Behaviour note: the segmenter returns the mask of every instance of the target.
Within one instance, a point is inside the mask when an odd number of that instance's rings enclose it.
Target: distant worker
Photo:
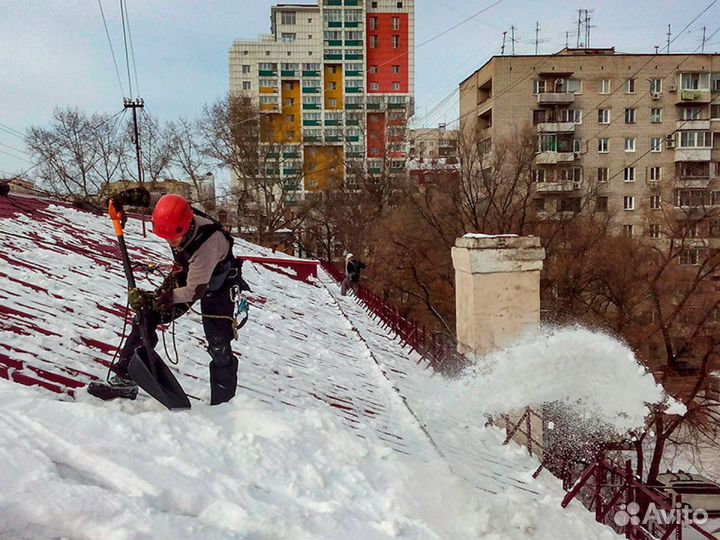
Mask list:
[[[354,258],[353,253],[347,253],[345,260],[345,272],[346,276],[341,285],[341,295],[345,296],[349,287],[352,290],[356,296],[358,293],[360,278],[360,273],[362,269],[366,268],[366,265],[362,262]]]
[[[8,182],[0,182],[0,196],[5,197],[7,197],[10,191],[10,186]]]

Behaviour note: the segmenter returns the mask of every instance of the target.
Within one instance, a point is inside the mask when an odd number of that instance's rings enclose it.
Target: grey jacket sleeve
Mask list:
[[[218,263],[226,256],[230,248],[228,240],[222,232],[217,231],[203,243],[190,259],[186,286],[174,289],[173,294],[173,303],[180,303],[191,302],[198,299],[204,293],[211,278],[213,271]]]

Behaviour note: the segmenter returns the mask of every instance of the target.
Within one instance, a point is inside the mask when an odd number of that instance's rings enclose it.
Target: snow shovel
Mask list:
[[[159,355],[155,352],[148,334],[148,330],[144,322],[146,315],[147,306],[143,306],[137,314],[139,327],[143,345],[136,349],[131,359],[128,369],[129,376],[144,390],[168,409],[187,409],[191,407],[190,401],[175,377]],[[129,288],[136,288],[133,272],[124,238],[123,223],[123,212],[116,209],[111,199],[108,210],[113,223],[121,252],[124,269]]]

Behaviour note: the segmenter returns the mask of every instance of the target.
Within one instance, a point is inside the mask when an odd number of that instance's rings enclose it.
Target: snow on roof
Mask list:
[[[369,317],[353,297],[340,297],[337,286],[325,273],[313,284],[295,281],[252,262],[244,264],[244,276],[252,288],[250,318],[233,347],[240,360],[238,396],[228,404],[209,408],[208,361],[199,315],[191,313],[179,319],[158,352],[179,361],[173,368],[194,405],[191,411],[169,412],[143,394],[137,401],[98,402],[81,387],[103,376],[123,331],[126,285],[110,220],[57,203],[12,197],[0,199],[0,313],[0,479],[0,536],[30,538],[64,537],[81,538],[132,537],[177,538],[476,538],[486,536],[522,538],[572,537],[609,539],[615,535],[576,502],[563,511],[560,483],[550,476],[530,477],[539,464],[517,445],[501,446],[504,432],[484,426],[485,417],[463,405],[437,408],[436,397],[452,387],[446,379],[419,366],[417,354],[408,352]],[[139,221],[130,219],[125,233],[133,262],[169,261],[167,246],[151,235],[143,239]],[[66,394],[11,383],[2,379],[51,381]],[[235,254],[274,254],[237,239]],[[137,274],[139,286],[151,289],[160,277]]]

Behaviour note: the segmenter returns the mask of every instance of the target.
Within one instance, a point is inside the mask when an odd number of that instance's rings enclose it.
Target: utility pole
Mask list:
[[[671,26],[672,25],[668,24],[667,39],[667,46],[666,53],[669,54],[670,52],[670,46],[671,38],[670,40],[671,34]]]
[[[137,118],[137,108],[144,108],[144,100],[141,98],[136,99],[124,98],[123,103],[125,109],[132,109],[134,132],[134,140],[136,151],[136,155],[138,175],[138,179],[140,187],[144,187],[144,178],[142,168],[141,151]],[[142,220],[143,236],[144,238],[146,236],[145,223],[145,219]]]

